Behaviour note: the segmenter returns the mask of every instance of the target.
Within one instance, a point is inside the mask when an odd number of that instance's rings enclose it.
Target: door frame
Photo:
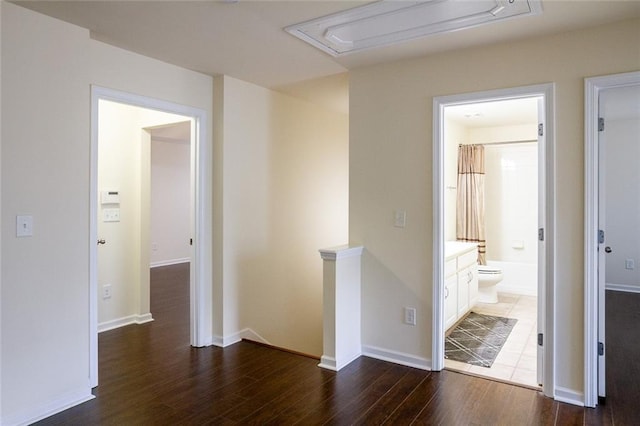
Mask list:
[[[213,307],[211,302],[206,296],[211,293],[212,273],[210,266],[212,243],[212,228],[211,221],[207,219],[207,206],[211,206],[212,198],[211,187],[206,178],[210,165],[205,161],[208,157],[207,132],[207,115],[205,110],[139,95],[98,86],[91,85],[91,94],[90,200],[89,265],[89,379],[91,388],[98,386],[98,300],[97,257],[98,167],[98,147],[99,101],[104,100],[185,116],[192,119],[191,132],[191,153],[192,207],[191,230],[193,237],[193,244],[191,248],[190,285],[190,344],[196,347],[209,346],[212,342],[212,327]]]
[[[555,397],[555,316],[556,311],[555,298],[555,224],[556,217],[555,195],[555,83],[544,84],[446,96],[433,97],[433,215],[433,318],[432,341],[432,371],[441,371],[444,367],[444,195],[444,110],[446,106],[531,97],[542,97],[544,105],[544,142],[539,148],[539,183],[540,216],[538,220],[544,230],[544,243],[539,249],[539,263],[543,265],[544,271],[542,278],[544,292],[538,293],[538,304],[543,324],[538,324],[538,329],[544,334],[544,344],[542,348],[543,380],[543,392],[546,396]]]
[[[600,339],[600,327],[604,327],[604,312],[600,313],[600,300],[599,295],[600,285],[598,275],[599,268],[598,245],[599,216],[598,212],[599,204],[598,190],[599,178],[599,158],[598,143],[599,133],[598,129],[600,92],[607,89],[636,85],[640,85],[640,72],[626,73],[602,76],[585,79],[585,202],[585,250],[584,254],[585,272],[585,288],[584,301],[585,305],[584,360],[585,369],[584,374],[584,404],[588,407],[594,407],[598,404],[599,386],[604,385],[599,378],[599,366],[598,343]]]

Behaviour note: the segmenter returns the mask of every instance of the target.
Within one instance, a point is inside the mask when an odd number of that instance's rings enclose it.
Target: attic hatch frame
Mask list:
[[[463,30],[516,18],[538,15],[542,13],[542,0],[482,0],[468,1],[446,0],[400,1],[381,0],[375,2],[285,27],[285,31],[334,57],[344,56],[357,52],[421,38],[426,36]]]

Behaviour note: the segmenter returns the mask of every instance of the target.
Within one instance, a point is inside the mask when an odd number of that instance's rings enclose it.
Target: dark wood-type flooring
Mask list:
[[[187,264],[152,269],[152,311],[155,321],[149,324],[129,326],[99,334],[99,385],[95,390],[95,399],[41,421],[43,425],[255,425],[378,424],[507,425],[640,424],[638,386],[640,358],[638,329],[640,296],[631,301],[612,299],[609,339],[609,358],[615,367],[609,369],[610,394],[606,405],[595,409],[583,408],[554,401],[533,390],[447,371],[429,372],[362,357],[337,373],[317,368],[317,360],[244,341],[226,348],[210,347],[197,349],[189,347],[188,280]],[[631,340],[616,331],[616,327],[636,330]],[[611,345],[623,346],[626,351],[619,351]]]

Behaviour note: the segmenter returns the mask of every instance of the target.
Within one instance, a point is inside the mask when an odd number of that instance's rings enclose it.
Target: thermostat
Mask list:
[[[101,204],[119,204],[120,202],[119,191],[110,190],[108,191],[102,191],[101,194]]]

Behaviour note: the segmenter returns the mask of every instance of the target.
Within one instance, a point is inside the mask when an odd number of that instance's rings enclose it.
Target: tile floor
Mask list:
[[[533,296],[526,296],[503,293],[499,293],[499,303],[493,304],[477,303],[472,311],[479,313],[519,319],[493,364],[491,368],[481,367],[445,359],[445,367],[452,370],[466,372],[530,386],[538,387],[536,378],[537,322],[537,298]]]

